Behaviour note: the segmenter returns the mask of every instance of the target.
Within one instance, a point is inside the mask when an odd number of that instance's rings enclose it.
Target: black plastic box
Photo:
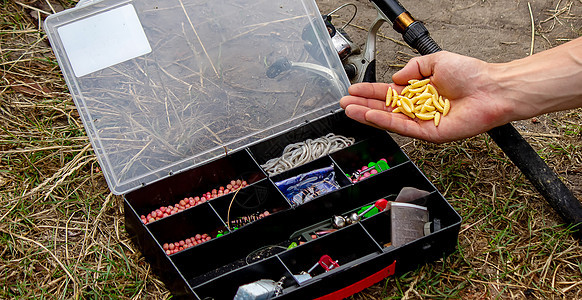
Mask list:
[[[283,293],[276,299],[338,299],[355,293],[395,273],[401,273],[449,254],[455,250],[461,222],[461,218],[386,132],[360,124],[346,117],[343,112],[336,112],[218,159],[206,164],[151,184],[125,195],[125,211],[127,231],[154,269],[176,297],[195,299],[233,299],[239,286],[262,279],[280,280],[284,276]],[[421,238],[400,247],[390,246],[390,212],[385,211],[291,249],[273,248],[278,250],[258,257],[250,257],[256,250],[273,245],[286,245],[296,231],[356,209],[382,198],[391,199],[404,187],[412,187],[431,192],[424,200],[431,220],[439,220],[441,228]],[[269,177],[260,166],[273,157],[280,156],[286,145],[322,136],[331,133],[356,138],[353,145],[281,174]],[[290,204],[274,184],[277,180],[329,165],[333,165],[340,188],[296,207]],[[227,194],[152,223],[143,224],[139,217],[158,207],[171,205],[188,196],[199,194],[225,184],[233,178],[244,178],[250,185],[240,190],[227,216],[233,193]],[[177,241],[202,232],[215,236],[221,230],[227,234],[168,256],[161,246],[165,243]],[[353,184],[346,176],[364,164],[383,158],[387,159],[390,169]],[[313,279],[298,283],[292,275],[308,270],[326,253],[341,265],[327,272],[318,267],[312,273]],[[226,225],[228,217],[233,218],[264,210],[274,211],[270,215],[230,232]]]
[[[318,298],[335,299],[351,295],[396,272],[405,271],[454,251],[460,226],[461,218],[386,132],[352,121],[339,109],[338,100],[347,93],[350,82],[314,0],[237,1],[227,0],[103,0],[99,1],[80,1],[77,7],[47,17],[44,26],[109,188],[114,194],[125,195],[126,230],[160,277],[176,297],[195,299],[233,299],[239,286],[263,279],[281,281],[283,292],[278,298],[299,299]],[[335,215],[345,216],[382,198],[393,201],[403,187],[412,187],[430,192],[421,200],[427,208],[433,231],[400,247],[391,246],[391,213],[383,212],[314,239],[302,230],[321,223],[329,223]],[[354,138],[353,145],[272,177],[260,166],[270,159],[280,156],[287,145],[324,136],[330,133]],[[292,204],[274,183],[313,170],[331,166],[339,188],[299,206]],[[141,216],[157,209],[226,185],[233,179],[245,180],[248,186],[189,208],[151,223],[143,222]],[[384,158],[390,168],[356,183],[347,176],[370,162],[377,162]],[[174,254],[163,245],[187,239],[197,234],[208,234],[213,238]],[[271,214],[235,229],[228,226],[230,221],[267,211]],[[326,255],[339,265],[328,271],[314,264]],[[313,278],[301,282],[295,275],[311,269]],[[299,247],[287,248],[293,242],[299,242]]]

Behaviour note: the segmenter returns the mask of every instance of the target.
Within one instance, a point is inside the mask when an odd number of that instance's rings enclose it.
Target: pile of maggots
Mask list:
[[[397,91],[389,87],[386,97],[386,106],[390,106],[394,108],[392,112],[397,113],[399,112],[413,119],[416,118],[423,120],[434,120],[435,127],[439,125],[441,116],[446,116],[450,110],[450,101],[438,94],[436,88],[429,83],[431,79],[419,80],[415,79],[408,81],[409,85],[405,87],[399,95]]]

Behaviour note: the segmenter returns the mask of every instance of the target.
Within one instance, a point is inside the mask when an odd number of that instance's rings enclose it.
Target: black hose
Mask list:
[[[578,239],[582,238],[582,232],[580,231],[582,224],[582,205],[580,202],[558,177],[556,173],[551,169],[511,124],[506,124],[492,129],[487,132],[487,133],[521,171],[537,190],[549,203],[567,224],[572,224]]]
[[[415,49],[422,55],[430,54],[435,53],[442,50],[434,40],[430,36],[425,26],[419,21],[415,21],[409,26],[403,34],[403,38],[409,45]]]

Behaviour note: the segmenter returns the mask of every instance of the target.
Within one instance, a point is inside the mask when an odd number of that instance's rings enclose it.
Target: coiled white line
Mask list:
[[[334,152],[342,149],[354,144],[355,140],[356,139],[330,133],[322,137],[315,139],[308,139],[302,142],[287,145],[284,149],[282,156],[268,160],[265,164],[260,166],[271,176],[278,174]]]

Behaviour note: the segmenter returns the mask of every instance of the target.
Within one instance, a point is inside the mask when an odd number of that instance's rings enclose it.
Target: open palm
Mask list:
[[[400,71],[393,76],[394,83],[390,84],[382,83],[361,83],[353,85],[349,89],[350,95],[343,97],[340,101],[341,106],[349,117],[362,123],[408,136],[438,143],[451,141],[473,136],[505,123],[510,120],[502,117],[509,109],[506,101],[494,97],[497,87],[488,77],[488,65],[481,61],[447,52],[442,52],[435,54],[413,59]],[[429,78],[440,94],[449,99],[451,103],[451,109],[448,115],[442,118],[437,128],[432,121],[424,121],[416,118],[412,119],[400,113],[392,113],[392,107],[386,107],[385,102],[386,94],[389,86],[400,92],[410,79],[423,79]]]

